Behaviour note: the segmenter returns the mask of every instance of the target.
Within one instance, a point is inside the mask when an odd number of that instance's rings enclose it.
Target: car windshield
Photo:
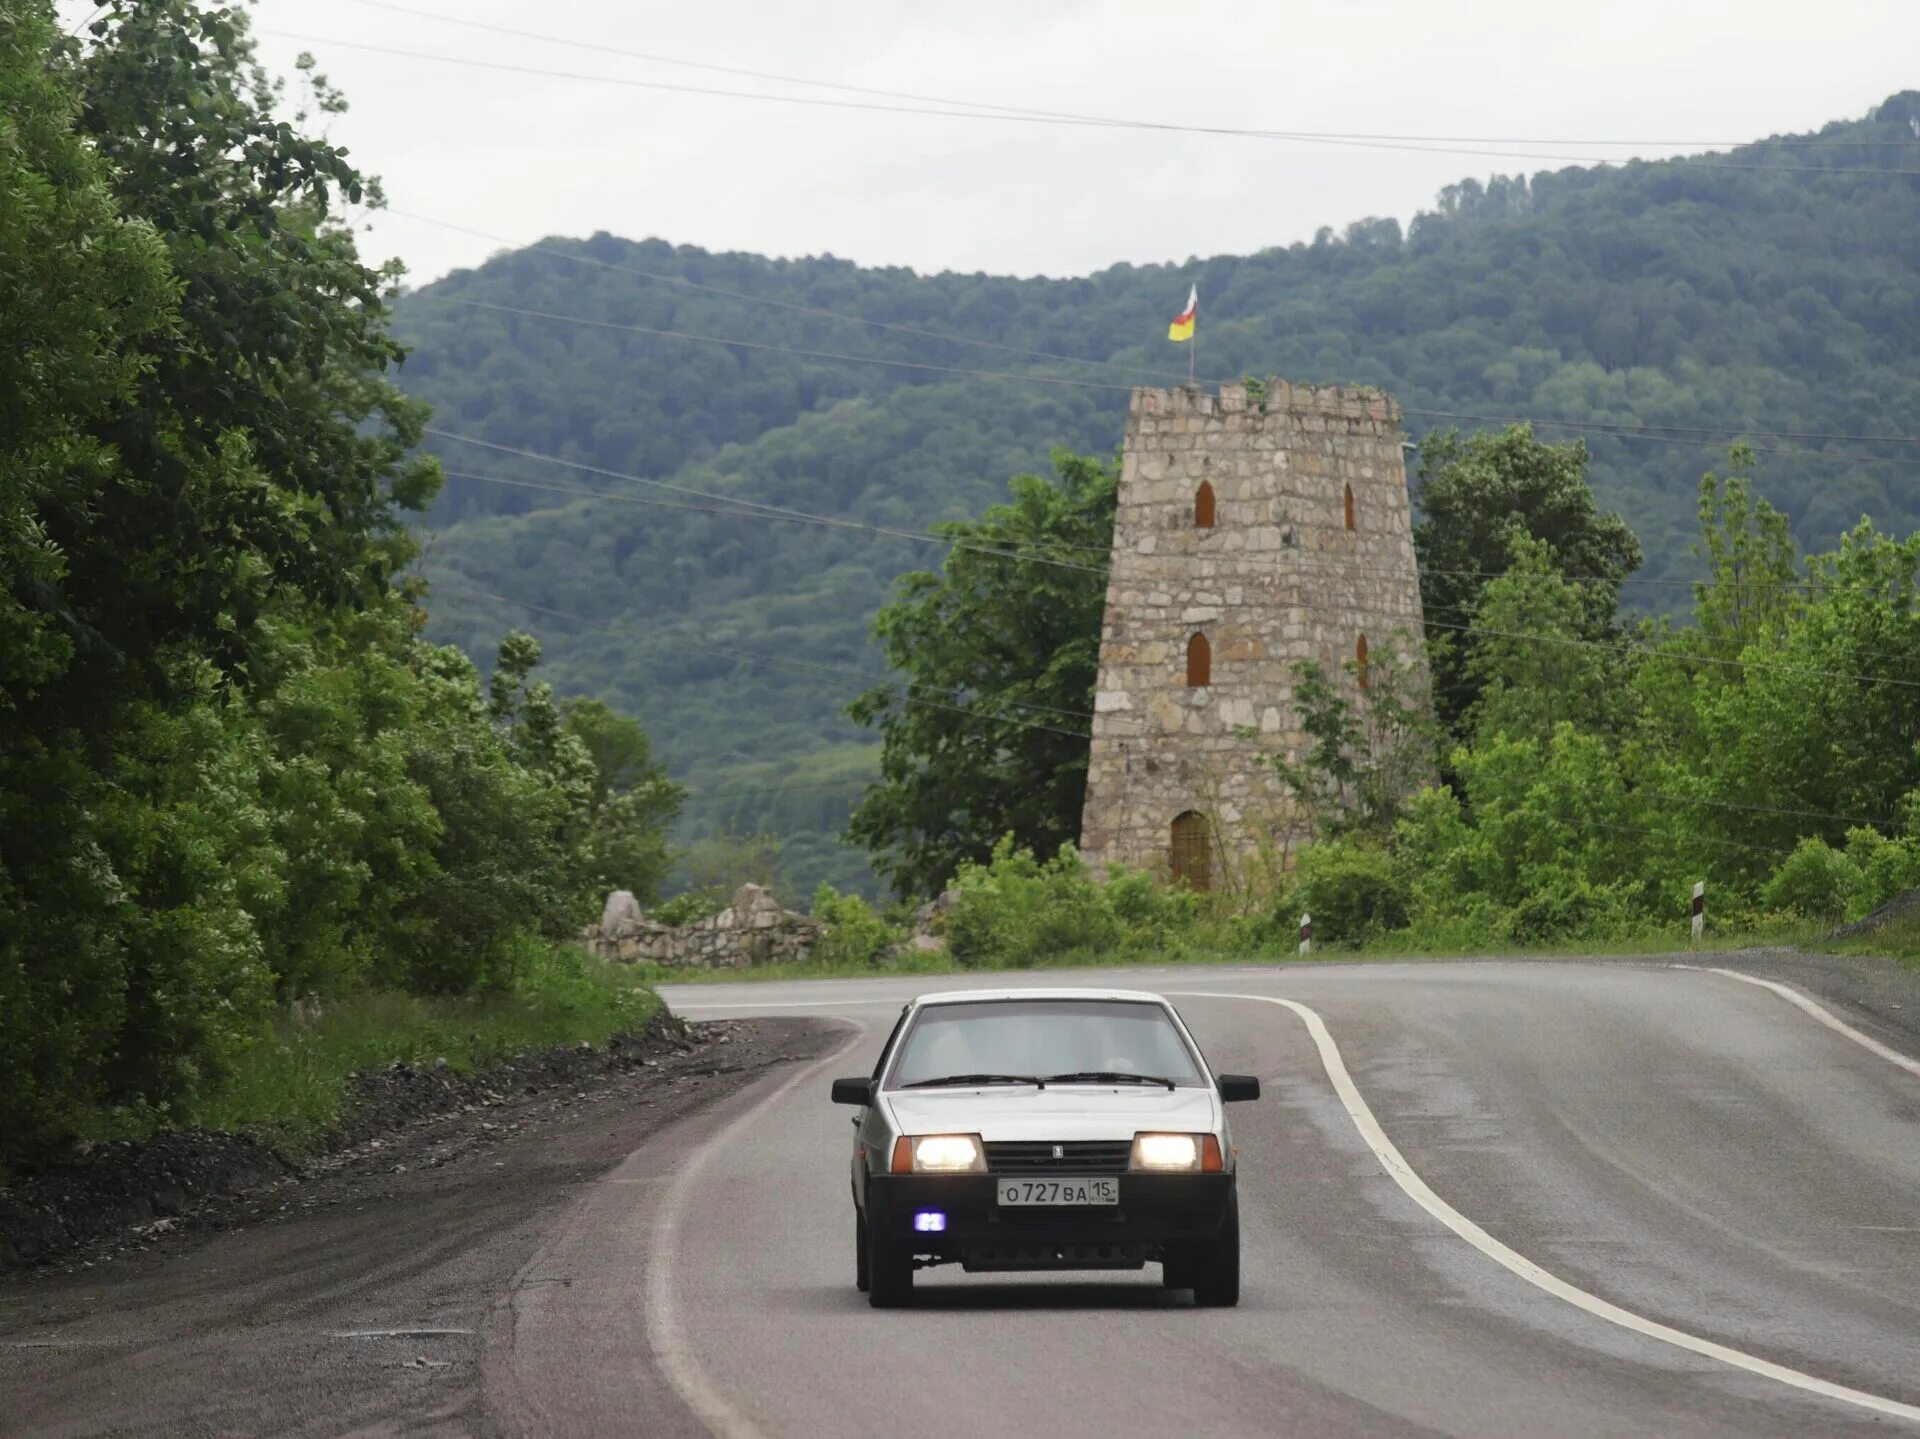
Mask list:
[[[1201,1086],[1205,1081],[1185,1040],[1162,1005],[1143,1001],[1097,1000],[998,1000],[930,1005],[921,1010],[904,1039],[887,1087],[896,1089],[963,1075],[1079,1076],[1142,1076],[1186,1086]]]

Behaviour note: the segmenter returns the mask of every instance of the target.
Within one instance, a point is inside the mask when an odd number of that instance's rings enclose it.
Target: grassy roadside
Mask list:
[[[1050,957],[1044,965],[1004,964],[962,964],[943,952],[908,952],[878,966],[855,961],[792,963],[731,970],[683,970],[655,964],[638,964],[624,968],[637,982],[698,985],[784,980],[871,978],[905,974],[1020,973],[1032,968],[1056,969],[1299,962],[1294,946],[1255,948],[1175,946],[1130,950],[1072,950]],[[1399,959],[1536,958],[1583,955],[1629,956],[1677,953],[1692,947],[1684,927],[1626,937],[1580,938],[1527,946],[1474,944],[1455,947],[1413,944],[1406,935],[1392,935],[1360,947],[1315,943],[1309,963],[1386,962]],[[1920,924],[1910,925],[1904,952],[1877,937],[1842,943],[1825,942],[1826,925],[1789,924],[1708,934],[1697,951],[1704,954],[1762,947],[1790,947],[1887,956],[1920,968]]]
[[[282,1019],[244,1054],[233,1070],[213,1091],[178,1115],[119,1110],[98,1114],[86,1137],[93,1139],[141,1138],[163,1129],[184,1128],[251,1133],[284,1152],[297,1153],[338,1125],[352,1075],[400,1062],[431,1066],[441,1061],[456,1072],[467,1074],[519,1053],[583,1043],[601,1046],[616,1035],[640,1029],[660,1007],[659,999],[632,972],[600,966],[566,945],[531,948],[520,976],[510,990],[436,1000],[395,992],[368,992],[325,1002],[315,1019]]]
[[[1824,942],[1814,946],[1831,953],[1847,955],[1871,955],[1891,958],[1908,968],[1920,971],[1920,917],[1911,914],[1891,920],[1871,935],[1852,939]]]

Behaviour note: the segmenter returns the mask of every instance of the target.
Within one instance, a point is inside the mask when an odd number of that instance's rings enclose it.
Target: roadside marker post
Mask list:
[[[1705,886],[1704,882],[1696,882],[1692,889],[1691,912],[1691,939],[1696,944],[1702,940],[1704,929],[1704,896]]]
[[[1309,955],[1311,947],[1311,919],[1309,914],[1303,914],[1300,918],[1300,937],[1298,951],[1298,955],[1303,958]]]

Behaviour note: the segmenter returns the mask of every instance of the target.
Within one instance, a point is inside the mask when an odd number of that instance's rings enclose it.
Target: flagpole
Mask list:
[[[1197,305],[1194,317],[1194,332],[1189,338],[1189,387],[1196,385],[1195,377],[1197,360]]]

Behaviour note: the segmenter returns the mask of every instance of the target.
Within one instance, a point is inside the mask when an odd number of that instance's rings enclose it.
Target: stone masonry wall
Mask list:
[[[1127,423],[1097,689],[1081,849],[1097,871],[1115,862],[1166,874],[1175,817],[1194,811],[1208,820],[1216,885],[1223,864],[1295,833],[1277,782],[1255,752],[1279,747],[1297,758],[1303,742],[1292,700],[1292,663],[1311,657],[1352,687],[1341,666],[1354,658],[1363,634],[1376,666],[1393,646],[1412,660],[1417,695],[1425,692],[1422,618],[1397,405],[1384,392],[1277,384],[1259,404],[1241,387],[1134,390]],[[1211,684],[1187,685],[1188,640],[1203,632],[1211,648]],[[1197,528],[1194,503],[1203,481],[1215,490],[1215,524]],[[1355,527],[1346,528],[1345,489],[1352,487]]]
[[[603,960],[622,963],[645,961],[671,966],[703,969],[730,968],[805,960],[822,930],[816,919],[785,910],[770,890],[748,883],[735,892],[728,907],[714,916],[683,926],[669,926],[645,917],[630,891],[615,891],[607,899],[600,924],[589,927],[582,938],[589,951]]]

